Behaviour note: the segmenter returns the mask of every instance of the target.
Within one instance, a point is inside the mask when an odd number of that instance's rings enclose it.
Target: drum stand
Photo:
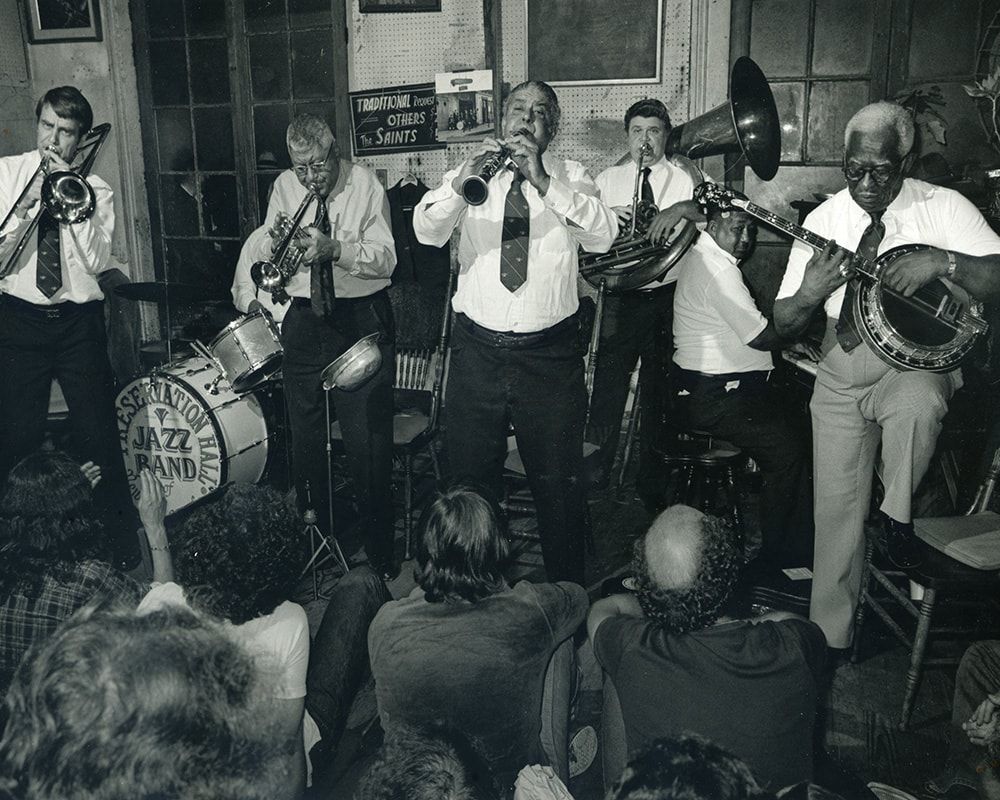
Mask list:
[[[311,492],[306,482],[307,508],[303,515],[305,526],[303,533],[309,535],[311,556],[300,575],[304,575],[311,570],[313,587],[313,600],[320,598],[329,599],[329,595],[324,595],[319,592],[317,572],[333,558],[345,576],[349,571],[349,565],[336,538],[332,533],[333,527],[333,507],[332,488],[328,490],[328,518],[331,534],[327,537],[317,525],[317,516],[312,503]],[[327,477],[329,485],[331,468],[330,460],[331,446],[328,432],[327,437]],[[329,401],[327,396],[326,410],[327,430],[329,432]]]

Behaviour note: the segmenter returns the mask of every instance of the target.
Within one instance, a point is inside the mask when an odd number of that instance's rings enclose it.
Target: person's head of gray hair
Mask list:
[[[303,150],[318,146],[325,150],[335,137],[327,122],[315,115],[307,113],[300,113],[293,118],[287,129],[286,140],[289,149]]]
[[[844,138],[845,148],[849,146],[851,137],[855,135],[883,137],[892,135],[895,139],[900,160],[907,155],[913,147],[915,138],[915,129],[912,117],[908,111],[897,103],[886,101],[879,101],[863,107],[850,119],[845,129]]]

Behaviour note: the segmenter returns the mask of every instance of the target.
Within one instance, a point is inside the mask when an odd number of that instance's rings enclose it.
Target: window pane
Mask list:
[[[230,95],[227,40],[223,38],[213,38],[211,39],[193,39],[189,41],[193,100],[197,103],[230,103]]]
[[[327,102],[311,102],[297,103],[293,104],[293,114],[306,113],[310,113],[324,120],[330,126],[331,130],[335,130],[335,104],[331,101]]]
[[[207,295],[212,289],[222,294],[226,293],[231,285],[241,243],[237,241],[216,241],[204,239],[167,239],[165,242],[168,264],[169,281],[197,285],[205,288]],[[177,315],[183,318],[183,310]]]
[[[817,0],[816,7],[812,64],[813,75],[866,75],[870,70],[873,31],[873,19],[875,4],[869,0]]]
[[[213,175],[204,177],[202,185],[202,210],[206,236],[239,236],[238,216],[237,212],[238,204],[235,176],[229,175]]]
[[[286,168],[290,166],[290,160],[287,152],[286,141],[286,131],[290,121],[287,104],[267,106],[254,106],[254,117],[255,159],[258,164],[276,165],[281,168]]]
[[[266,214],[271,186],[279,173],[277,172],[262,172],[257,175],[258,206],[259,214],[258,223],[262,223]]]
[[[197,207],[195,173],[190,173],[161,176],[160,181],[164,235],[196,236],[199,234]]]
[[[194,109],[195,137],[197,152],[197,165],[200,170],[234,170],[233,131],[229,107]]]
[[[840,82],[815,82],[811,89],[808,123],[808,153],[807,160],[811,162],[841,161],[843,154],[843,137],[846,124],[856,111],[868,102],[869,87],[866,81]]]
[[[331,21],[330,6],[330,0],[289,0],[289,17],[293,28],[300,28],[310,26],[329,25]]]
[[[160,0],[146,0],[146,16],[148,23],[148,31],[150,38],[157,38],[173,36],[183,36],[184,32],[182,8],[181,4],[175,2],[165,3]]]
[[[159,109],[155,111],[159,152],[159,170],[164,171],[188,171],[194,168],[192,137],[189,110],[185,109]]]
[[[254,100],[282,100],[288,97],[290,84],[286,33],[280,34],[256,35],[249,37],[249,49],[253,96]]]
[[[804,33],[809,25],[809,3],[804,0],[755,0],[752,5],[750,57],[757,62],[764,74],[770,77],[805,75],[808,38]]]
[[[248,31],[274,31],[286,29],[285,5],[284,0],[245,0],[245,9],[246,27]]]
[[[292,58],[292,79],[293,93],[296,98],[328,97],[334,93],[334,81],[332,29],[295,32],[291,35]]]
[[[149,44],[149,57],[153,106],[188,104],[189,100],[185,47],[183,41],[154,41]]]
[[[802,142],[802,125],[804,117],[804,97],[805,85],[801,83],[771,83],[770,87],[774,96],[780,124],[781,136],[781,162],[803,161]]]
[[[225,3],[218,0],[184,0],[187,14],[187,30],[189,35],[216,35],[225,33]]]
[[[911,83],[919,79],[952,76],[967,76],[975,71],[976,45],[978,30],[979,3],[968,0],[914,0],[912,11],[910,45],[908,61],[909,79]]]

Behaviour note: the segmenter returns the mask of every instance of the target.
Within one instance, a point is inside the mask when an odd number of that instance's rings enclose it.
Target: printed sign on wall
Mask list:
[[[435,87],[433,83],[384,88],[350,93],[351,100],[354,153],[358,156],[368,156],[387,153],[406,152],[436,149],[442,149],[447,145],[437,141],[436,131],[437,125]]]

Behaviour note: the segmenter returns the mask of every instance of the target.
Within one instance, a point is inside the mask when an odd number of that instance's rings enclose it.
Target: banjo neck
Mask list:
[[[798,225],[794,224],[766,209],[749,201],[734,199],[731,204],[741,208],[752,216],[787,234],[800,241],[811,246],[817,250],[822,250],[830,241]],[[877,280],[875,267],[870,260],[848,250],[852,257],[851,265],[858,274],[872,281]]]

